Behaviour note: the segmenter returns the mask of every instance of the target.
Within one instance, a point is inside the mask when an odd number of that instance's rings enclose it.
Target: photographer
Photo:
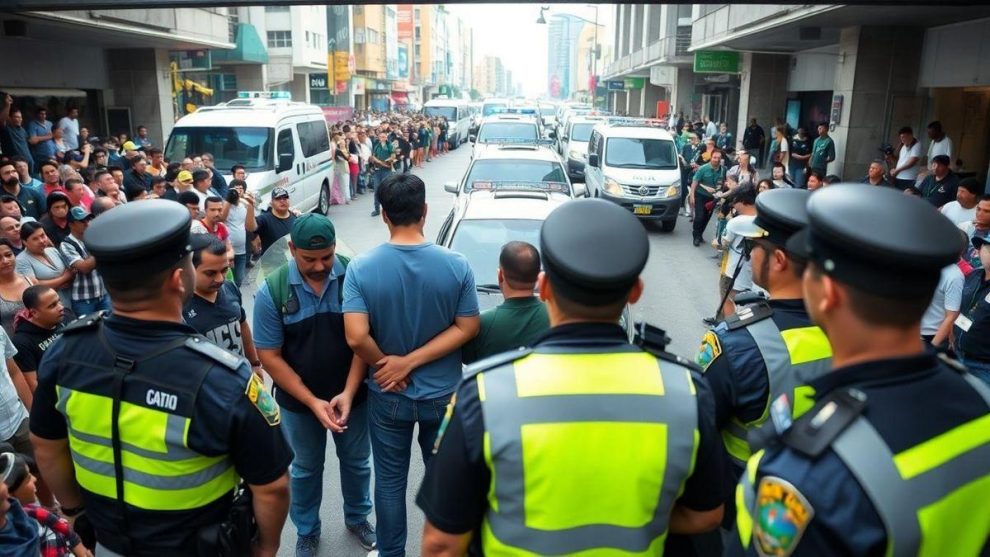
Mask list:
[[[918,166],[921,156],[921,145],[913,135],[912,127],[902,127],[898,133],[901,144],[896,151],[896,167],[890,171],[890,175],[894,180],[896,187],[902,191],[914,187],[918,177]],[[887,153],[888,164],[895,164],[895,152]]]
[[[257,223],[255,217],[255,199],[252,193],[247,190],[247,186],[244,180],[235,179],[230,182],[229,187],[223,206],[222,218],[226,222],[229,233],[229,239],[234,251],[233,278],[236,285],[240,287],[245,275],[248,255],[247,232],[254,232],[257,228]]]

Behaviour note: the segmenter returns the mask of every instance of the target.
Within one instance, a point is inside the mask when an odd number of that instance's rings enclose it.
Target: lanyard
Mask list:
[[[972,314],[978,304],[977,298],[983,295],[985,290],[990,286],[990,281],[984,281],[981,280],[980,284],[976,288],[972,297],[971,298],[970,308],[969,313]],[[973,272],[980,272],[977,270]],[[983,284],[985,282],[988,284]]]

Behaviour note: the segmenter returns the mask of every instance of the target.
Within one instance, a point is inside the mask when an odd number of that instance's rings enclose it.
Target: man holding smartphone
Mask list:
[[[234,283],[240,287],[246,273],[248,253],[248,234],[254,232],[257,228],[257,223],[255,217],[255,199],[253,194],[246,190],[246,182],[241,179],[234,179],[230,183],[223,206],[222,219],[226,223],[230,234],[229,238],[234,252],[234,258],[232,267]]]

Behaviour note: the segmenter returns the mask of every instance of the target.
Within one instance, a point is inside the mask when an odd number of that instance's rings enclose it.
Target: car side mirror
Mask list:
[[[587,196],[587,189],[586,184],[582,183],[574,183],[572,185],[574,193],[574,197],[578,198],[582,198]]]
[[[290,169],[293,165],[294,159],[294,155],[290,153],[284,153],[279,155],[278,160],[278,166],[275,172],[282,172]]]
[[[598,169],[600,163],[598,154],[589,154],[588,157],[587,165]]]
[[[446,182],[444,185],[444,190],[449,193],[456,194],[458,193],[458,182]]]
[[[470,143],[475,143],[476,141],[476,136],[474,135],[469,135],[469,139],[468,137]]]

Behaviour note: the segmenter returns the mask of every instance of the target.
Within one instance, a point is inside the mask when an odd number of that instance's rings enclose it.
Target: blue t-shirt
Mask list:
[[[405,355],[420,347],[453,324],[456,317],[477,316],[479,311],[473,273],[464,256],[428,242],[420,245],[405,245],[383,244],[351,261],[345,277],[343,311],[347,313],[368,313],[372,335],[382,352],[388,355]],[[460,349],[414,370],[410,375],[410,385],[401,395],[416,400],[437,398],[453,393],[462,375]],[[369,373],[368,386],[376,392],[382,392],[371,378],[375,370],[373,366]]]
[[[38,164],[50,158],[54,157],[57,150],[53,140],[48,139],[31,146],[33,156]],[[33,120],[27,124],[27,130],[30,137],[42,136],[51,134],[52,127],[52,123],[47,121],[41,122]]]

